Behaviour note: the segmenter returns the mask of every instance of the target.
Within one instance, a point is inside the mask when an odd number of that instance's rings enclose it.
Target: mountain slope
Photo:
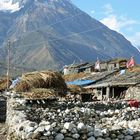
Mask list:
[[[72,4],[70,0],[25,0],[27,1],[19,0],[14,0],[13,3],[19,2],[19,4],[22,8],[18,11],[13,13],[9,13],[9,18],[14,17],[15,21],[9,20],[12,22],[11,26],[6,25],[6,35],[0,34],[0,38],[2,38],[0,44],[2,46],[7,42],[2,40],[10,38],[14,42],[12,45],[12,64],[23,67],[22,66],[39,70],[44,69],[58,69],[64,65],[72,63],[74,61],[94,61],[97,57],[100,59],[107,59],[115,57],[129,57],[133,55],[138,63],[140,60],[140,54],[136,48],[132,46],[130,42],[124,38],[121,34],[111,30],[96,20],[92,18]],[[4,47],[1,46],[0,56],[1,60],[6,55]],[[0,20],[0,24],[1,24],[3,20]]]

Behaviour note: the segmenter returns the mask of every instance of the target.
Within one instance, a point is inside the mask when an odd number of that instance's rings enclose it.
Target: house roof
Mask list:
[[[115,71],[109,71],[111,72],[105,71],[107,72],[99,72],[91,73],[84,77],[80,79],[75,80],[70,82],[67,82],[67,85],[74,85],[85,86],[90,85],[94,83],[98,83],[97,82],[107,78],[108,77],[109,77],[115,74],[117,72]]]
[[[96,88],[112,86],[130,86],[135,85],[139,83],[140,83],[140,73],[138,72],[127,72],[127,73],[120,75],[120,74],[108,77],[105,78],[107,79],[103,79],[101,80],[96,82],[96,84],[93,84],[89,86],[85,87],[86,88]]]

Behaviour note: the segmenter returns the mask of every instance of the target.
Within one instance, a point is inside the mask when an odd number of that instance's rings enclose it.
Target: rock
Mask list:
[[[64,129],[71,131],[73,128],[73,124],[71,123],[66,122],[64,125]]]
[[[56,135],[55,140],[63,140],[64,139],[64,135],[61,133],[60,133]]]
[[[114,133],[109,136],[113,139],[117,137],[116,134],[114,134]]]
[[[33,136],[33,132],[31,132],[27,134],[26,139],[31,139]]]
[[[66,129],[62,129],[61,132],[61,133],[66,134],[67,132],[67,130]]]
[[[122,139],[125,137],[123,136],[125,135],[121,134],[117,136],[117,138]]]
[[[52,140],[50,139],[46,136],[41,136],[39,140]]]
[[[44,132],[45,128],[44,126],[40,126],[33,132],[37,133],[35,132]]]
[[[69,137],[65,137],[64,140],[76,140],[73,138]]]
[[[132,135],[134,134],[134,131],[132,129],[128,129],[127,132],[127,134]]]
[[[78,134],[73,134],[72,137],[76,139],[77,139],[81,136]]]
[[[111,140],[111,138],[105,138],[105,140]]]
[[[126,140],[133,140],[133,136],[128,135],[123,138]]]
[[[57,125],[56,121],[55,123],[54,121],[51,125],[51,127],[56,127]]]
[[[140,140],[140,137],[136,137],[135,140]]]
[[[83,130],[87,127],[83,124],[85,123],[78,123],[77,128],[79,130]]]
[[[100,129],[95,129],[94,131],[94,135],[95,137],[99,137],[103,135],[102,132],[102,130]]]
[[[95,137],[92,136],[87,139],[88,140],[96,140]]]
[[[52,134],[50,133],[52,132],[48,131],[42,134],[45,136],[50,136]]]
[[[88,132],[94,131],[94,128],[93,127],[88,125],[87,127],[86,125],[87,131]]]
[[[46,127],[45,125],[45,130],[47,131],[52,130],[52,129],[51,125],[47,125]]]
[[[97,140],[105,140],[103,138],[99,137],[98,136]]]
[[[41,121],[39,125],[39,126],[43,126],[50,125],[50,122],[48,121]]]
[[[38,124],[34,122],[29,122],[28,126],[29,125],[30,127],[34,127]]]
[[[114,131],[121,130],[122,128],[118,125],[114,125],[116,126],[112,126],[111,130]]]
[[[75,128],[74,127],[71,131],[72,134],[76,134],[77,133],[77,129]]]
[[[39,139],[41,137],[41,133],[39,132],[35,132],[37,133],[33,133],[32,138],[33,139]]]
[[[35,129],[36,128],[27,126],[26,128],[25,126],[25,132],[30,133],[28,132],[33,132]]]
[[[68,109],[66,109],[65,112],[67,114],[71,111]]]
[[[92,131],[88,133],[87,136],[90,137],[94,135],[94,131],[93,133]]]

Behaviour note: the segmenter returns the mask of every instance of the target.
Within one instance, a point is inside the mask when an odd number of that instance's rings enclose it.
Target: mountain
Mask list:
[[[0,32],[0,60],[4,63],[7,53],[5,47],[9,38],[11,41],[11,61],[12,65],[29,69],[43,70],[44,69],[53,69],[55,70],[65,65],[70,64],[74,61],[78,62],[85,61],[95,61],[97,57],[102,60],[117,57],[127,57],[134,56],[136,61],[140,63],[140,53],[125,37],[118,33],[108,28],[104,25],[76,7],[70,0],[14,0],[10,3],[12,8],[7,10],[0,10],[0,23],[1,27]],[[13,6],[14,5],[18,6],[15,10]]]

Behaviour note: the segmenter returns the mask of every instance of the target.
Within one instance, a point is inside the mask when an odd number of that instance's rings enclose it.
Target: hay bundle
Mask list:
[[[32,87],[35,88],[39,88],[44,87],[45,83],[45,81],[43,80],[41,75],[39,74],[41,73],[36,72],[25,74],[22,76],[22,80],[26,82],[31,89]]]
[[[17,92],[25,92],[29,91],[31,87],[27,82],[28,81],[21,80],[14,88],[13,90]]]
[[[7,87],[7,78],[5,76],[4,78],[0,78],[0,92],[5,91]],[[9,87],[11,84],[11,80],[9,80]]]
[[[82,92],[86,92],[86,89],[83,88],[79,86],[75,85],[68,85],[68,91],[72,93],[78,94]]]
[[[54,87],[52,88],[65,89],[66,91],[67,87],[64,80],[61,75],[62,74],[60,74],[56,72],[48,71],[44,72],[46,71],[40,73],[45,82],[45,87],[43,88]]]
[[[62,74],[56,73],[58,72],[47,71],[44,71],[40,72],[35,72],[24,74],[22,76],[20,82],[18,82],[16,86],[14,88],[15,91],[18,92],[30,92],[34,89],[39,89],[43,88],[43,89],[45,88],[46,89],[50,88],[55,90],[56,91],[57,91],[63,95],[65,95],[66,90],[67,92],[67,87],[64,80],[61,75]]]

